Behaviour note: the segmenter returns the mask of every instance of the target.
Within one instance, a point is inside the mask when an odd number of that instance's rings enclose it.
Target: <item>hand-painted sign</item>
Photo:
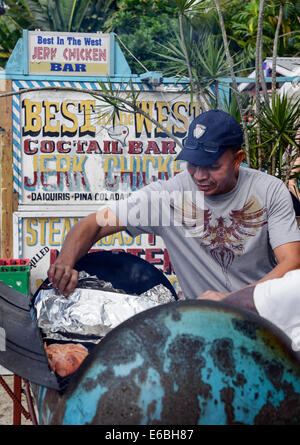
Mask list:
[[[28,68],[29,74],[42,74],[86,76],[108,76],[110,73],[110,34],[67,33],[58,32],[28,31]]]
[[[20,198],[22,204],[39,204],[43,203],[60,205],[65,203],[88,204],[100,204],[112,200],[124,199],[132,192],[158,179],[168,179],[182,170],[185,164],[175,160],[180,148],[167,132],[158,127],[143,115],[121,111],[114,124],[104,105],[90,93],[54,90],[50,96],[48,91],[35,91],[21,94],[19,103],[20,143],[18,148],[21,165],[15,171],[17,182],[21,183]],[[188,124],[198,113],[197,104],[190,104],[188,94],[170,92],[162,94],[148,92],[139,94],[139,106],[180,140],[186,136]]]

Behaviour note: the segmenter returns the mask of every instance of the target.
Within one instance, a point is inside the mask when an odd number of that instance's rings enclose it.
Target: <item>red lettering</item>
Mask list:
[[[162,154],[168,154],[168,153],[172,154],[176,154],[176,150],[175,149],[176,143],[173,141],[162,141]]]
[[[71,147],[64,148],[65,145],[70,144],[70,142],[62,141],[58,141],[57,144],[57,151],[60,153],[69,153],[71,151]]]
[[[50,54],[50,48],[48,47],[44,47],[44,59],[47,59]]]
[[[95,140],[91,140],[93,141],[90,141],[88,148],[86,152],[87,153],[93,153],[91,152],[97,153],[101,153],[101,150],[97,141]]]
[[[151,245],[155,245],[156,243],[156,236],[153,234],[148,234],[148,244]]]
[[[43,59],[43,47],[34,47],[34,52],[33,50],[32,58],[33,60],[36,59],[40,60]]]
[[[169,175],[167,171],[163,172],[158,172],[158,179],[167,180],[169,179]]]
[[[55,261],[58,255],[59,251],[55,249],[50,249],[50,265],[52,265]]]
[[[164,250],[160,249],[154,248],[152,249],[145,249],[145,260],[151,264],[161,264],[163,263],[162,258],[155,258],[155,255],[158,254],[162,254]]]
[[[110,149],[111,141],[103,141],[103,151],[105,154],[109,154],[110,153]]]
[[[38,149],[37,147],[31,147],[32,142],[33,143],[37,144],[39,142],[36,140],[34,141],[29,139],[25,139],[27,140],[24,140],[24,153],[30,155],[37,153]]]
[[[85,153],[83,146],[84,145],[85,145],[87,141],[78,141],[77,144],[77,148],[76,153],[80,153],[81,154]]]
[[[117,184],[117,176],[114,176],[114,183],[109,183],[108,180],[108,176],[112,177],[112,175],[109,175],[106,171],[105,173],[105,184],[106,188],[108,188],[109,190],[109,188],[113,189]]]
[[[57,49],[55,48],[51,48],[51,56],[50,57],[52,61],[56,56]]]
[[[148,146],[146,150],[145,149],[145,154],[151,154],[152,151],[153,153],[154,154],[160,154],[160,151],[155,141],[148,141]]]
[[[47,184],[46,179],[47,172],[41,172],[40,176],[41,180],[41,183],[43,187],[50,187],[50,184]]]
[[[101,62],[102,58],[105,62],[106,60],[106,49],[103,50],[99,48],[99,59]]]
[[[55,145],[54,141],[48,140],[43,140],[41,143],[41,147],[40,149],[42,153],[51,153],[55,151]]]
[[[94,48],[92,52],[93,61],[97,61],[99,60],[99,56],[98,49],[96,48]]]
[[[26,187],[27,188],[36,187],[37,181],[37,174],[36,170],[33,174],[33,183],[30,183],[29,181],[29,177],[25,176],[24,179],[24,183]]]
[[[174,273],[174,270],[171,262],[169,256],[167,249],[164,249],[163,266],[163,272],[166,274],[170,274]]]
[[[85,60],[87,61],[91,60],[89,61],[92,61],[91,52],[92,54],[92,49],[86,49],[85,52]]]
[[[129,176],[130,180],[130,186],[133,187],[134,177],[134,176],[133,172],[121,172],[120,174],[121,178],[121,182],[124,183],[128,182],[123,178],[128,178]]]
[[[143,149],[142,151],[143,143],[140,141],[129,141],[129,145],[128,152],[130,154],[138,154],[142,153]]]

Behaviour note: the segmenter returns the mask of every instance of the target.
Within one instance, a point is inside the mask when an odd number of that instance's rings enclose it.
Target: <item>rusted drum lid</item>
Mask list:
[[[170,425],[281,424],[300,424],[300,366],[299,357],[290,347],[290,341],[283,332],[265,320],[248,312],[218,303],[205,301],[179,301],[148,310],[133,317],[120,325],[108,334],[92,352],[86,360],[64,395],[55,400],[45,394],[42,404],[43,419],[52,424],[149,425],[154,424]]]

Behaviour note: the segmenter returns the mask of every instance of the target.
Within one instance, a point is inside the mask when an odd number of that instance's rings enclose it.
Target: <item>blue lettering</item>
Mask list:
[[[72,64],[65,64],[63,68],[63,71],[74,71]]]
[[[50,71],[54,71],[59,72],[59,71],[70,72],[86,72],[86,65],[84,64],[71,64],[65,63],[67,64],[55,63],[51,62],[50,65]]]
[[[101,46],[102,44],[102,40],[101,38],[97,39],[92,39],[88,37],[85,37],[84,40],[85,45],[90,46]]]
[[[53,71],[61,71],[62,69],[61,64],[59,63],[50,63],[50,70]]]
[[[86,72],[86,65],[84,64],[75,64],[75,71],[77,72],[81,71],[79,72]]]

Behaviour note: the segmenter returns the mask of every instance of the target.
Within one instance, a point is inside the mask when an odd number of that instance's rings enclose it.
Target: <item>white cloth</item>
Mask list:
[[[297,351],[300,350],[300,268],[286,273],[283,277],[266,281],[256,285],[253,296],[255,305],[259,315],[268,320],[285,332],[292,339],[292,348]]]

